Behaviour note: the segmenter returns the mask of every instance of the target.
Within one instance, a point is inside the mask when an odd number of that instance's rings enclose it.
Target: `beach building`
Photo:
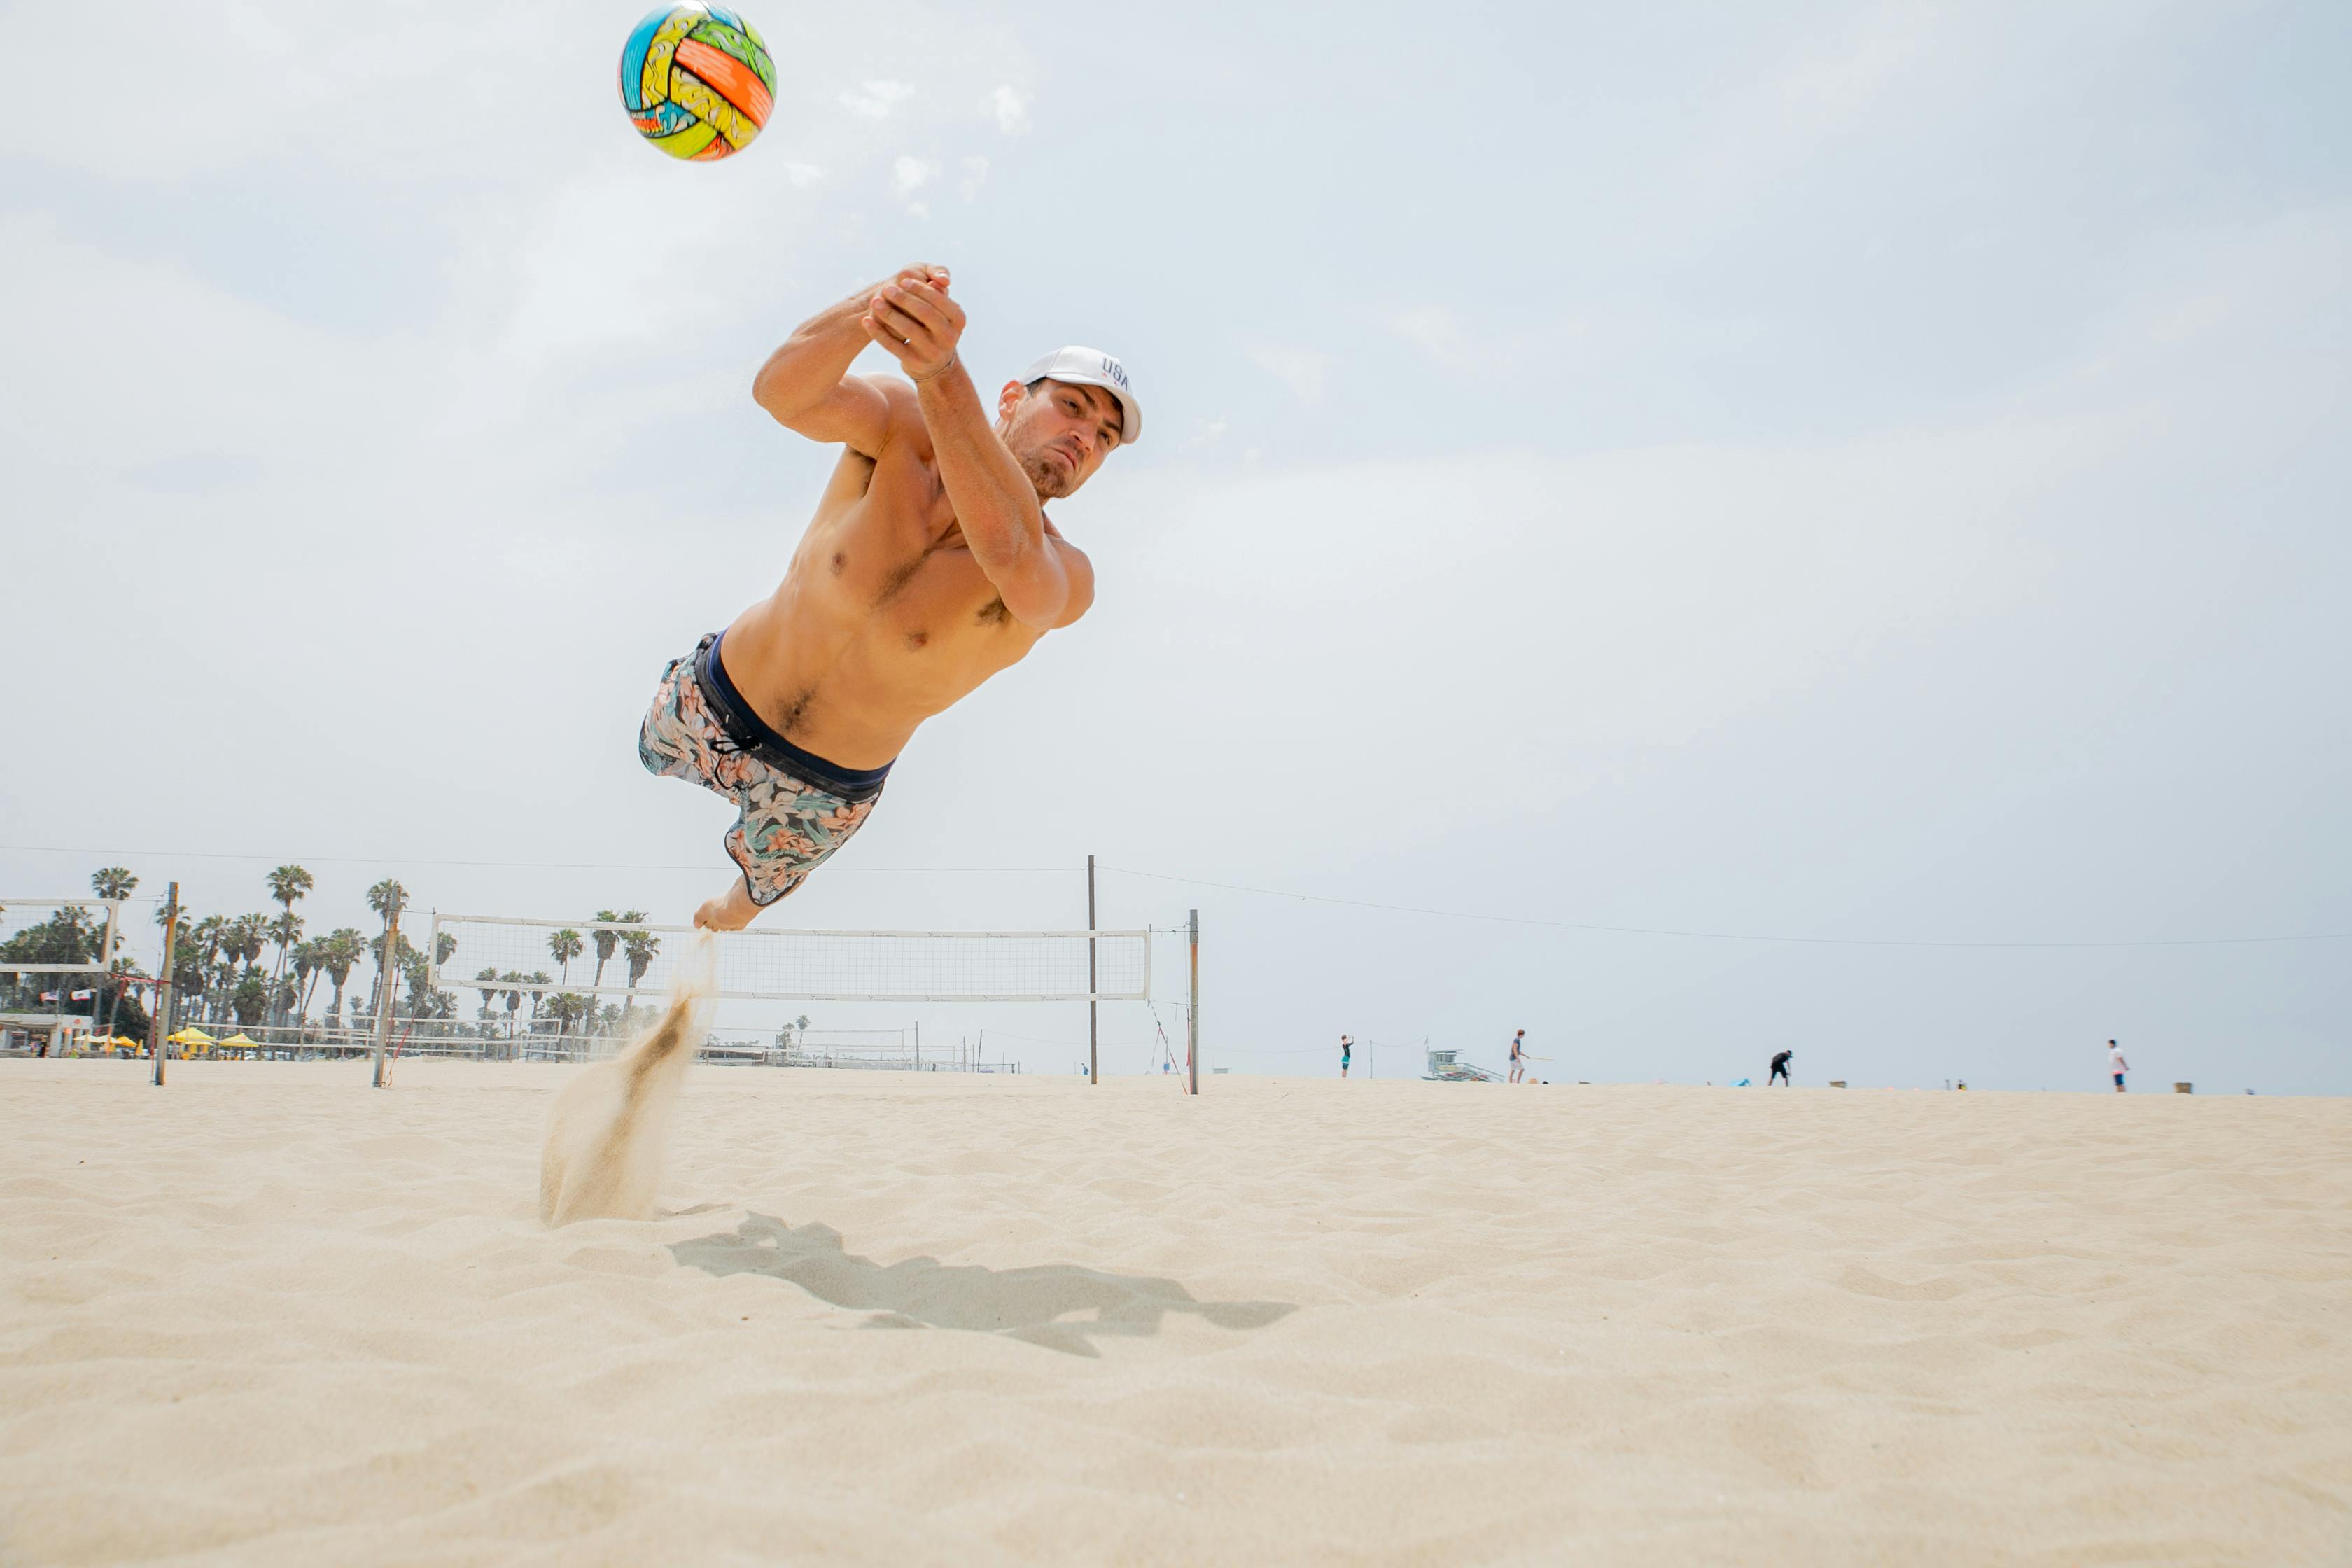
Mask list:
[[[0,1013],[0,1054],[25,1055],[47,1054],[54,1057],[88,1045],[92,1033],[93,1020],[85,1015],[37,1013]]]

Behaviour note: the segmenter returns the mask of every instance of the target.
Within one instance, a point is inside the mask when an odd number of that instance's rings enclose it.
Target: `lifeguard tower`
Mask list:
[[[1470,1063],[1459,1061],[1457,1049],[1430,1047],[1427,1051],[1427,1069],[1424,1074],[1425,1080],[1502,1082],[1502,1075]]]

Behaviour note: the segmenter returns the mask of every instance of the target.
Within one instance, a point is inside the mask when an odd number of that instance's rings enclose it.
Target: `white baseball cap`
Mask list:
[[[1045,355],[1030,366],[1020,378],[1025,386],[1043,379],[1101,387],[1113,395],[1121,406],[1123,417],[1119,446],[1131,446],[1139,439],[1142,420],[1141,408],[1126,367],[1117,358],[1096,349],[1070,344]]]

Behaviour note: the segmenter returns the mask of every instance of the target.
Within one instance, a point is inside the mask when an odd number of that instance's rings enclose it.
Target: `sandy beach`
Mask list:
[[[657,1219],[543,1228],[534,1215],[541,1131],[564,1068],[415,1062],[373,1092],[364,1065],[182,1063],[158,1091],[141,1063],[5,1061],[0,1077],[0,1563],[2292,1563],[2352,1561],[2352,1101],[2208,1097],[1481,1086],[1217,1078],[1196,1102],[1168,1083],[696,1068],[685,1087]]]

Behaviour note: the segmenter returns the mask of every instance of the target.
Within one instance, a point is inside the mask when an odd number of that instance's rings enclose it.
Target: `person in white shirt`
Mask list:
[[[2116,1091],[2120,1093],[2126,1092],[2126,1074],[2129,1067],[2116,1041],[2112,1039],[2108,1042],[2109,1049],[2109,1065]]]

